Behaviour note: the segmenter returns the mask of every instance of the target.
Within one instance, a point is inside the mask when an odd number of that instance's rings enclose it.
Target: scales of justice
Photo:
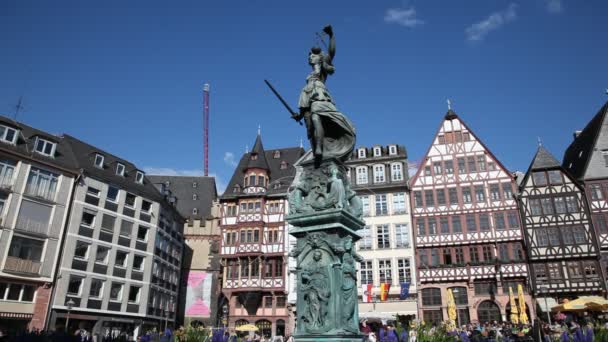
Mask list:
[[[267,80],[266,83],[291,114],[292,118],[305,126],[311,149],[296,164],[296,175],[289,191],[289,213],[285,220],[294,227],[288,232],[297,238],[297,245],[289,255],[297,259],[297,295],[295,341],[361,341],[363,336],[359,331],[356,263],[363,260],[355,251],[355,242],[361,238],[357,232],[366,225],[362,220],[362,203],[350,186],[347,175],[348,170],[344,163],[353,151],[356,141],[355,128],[349,119],[339,111],[326,86],[327,78],[335,72],[333,61],[336,49],[335,38],[331,25],[322,30],[329,38],[326,53],[320,47],[313,47],[308,54],[308,62],[312,69],[300,94],[297,112],[293,111]]]

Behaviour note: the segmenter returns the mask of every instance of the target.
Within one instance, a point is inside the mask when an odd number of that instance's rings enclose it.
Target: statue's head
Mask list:
[[[316,261],[320,261],[322,257],[322,255],[321,251],[317,250],[315,250],[313,254],[313,259]]]
[[[309,53],[308,61],[310,65],[313,65],[321,63],[323,58],[323,53],[321,48],[317,46],[313,46],[315,47],[312,47]]]

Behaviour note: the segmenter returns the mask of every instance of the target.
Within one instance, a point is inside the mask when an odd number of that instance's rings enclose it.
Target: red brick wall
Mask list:
[[[45,285],[43,284],[38,287],[36,295],[36,300],[34,306],[34,310],[32,320],[30,321],[29,328],[30,330],[37,329],[41,330],[45,329],[45,321],[47,312],[49,308],[52,286],[45,287]]]

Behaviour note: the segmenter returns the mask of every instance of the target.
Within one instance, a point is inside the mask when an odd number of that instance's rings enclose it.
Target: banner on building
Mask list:
[[[390,284],[388,283],[381,283],[380,290],[380,299],[381,301],[385,301],[387,300],[390,288]]]
[[[410,286],[410,282],[403,282],[401,283],[400,284],[401,288],[400,295],[400,300],[406,300],[409,295]]]
[[[373,285],[371,284],[363,284],[362,287],[362,302],[367,303],[372,302],[372,289]]]
[[[188,276],[186,296],[185,315],[195,317],[210,317],[210,302],[212,283],[213,278],[212,273],[201,271],[189,271]]]

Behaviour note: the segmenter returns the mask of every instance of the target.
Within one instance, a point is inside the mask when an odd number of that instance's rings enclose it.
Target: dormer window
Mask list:
[[[250,158],[252,159],[250,160],[257,160],[258,158],[258,154],[256,153],[252,153]]]
[[[53,157],[55,153],[56,145],[56,144],[50,141],[37,137],[35,145],[35,151],[43,155]]]
[[[15,144],[17,139],[18,134],[16,129],[2,125],[0,125],[0,140],[1,140],[8,143]]]
[[[275,159],[281,158],[280,157],[281,155],[280,150],[279,152],[278,150],[274,152],[273,157]]]
[[[280,169],[287,169],[287,162],[283,161],[282,161],[280,165]]]
[[[395,145],[390,145],[389,148],[389,155],[396,155],[397,153],[397,149]]]
[[[197,188],[198,185],[197,182],[193,182],[192,186],[194,187],[192,188]]]
[[[193,200],[197,200],[198,198],[197,194],[193,194],[192,199]]]
[[[374,147],[373,150],[373,155],[374,157],[378,157],[381,156],[381,148],[379,147]]]
[[[99,154],[96,154],[95,156],[95,160],[94,165],[99,168],[103,168],[104,158],[104,156]]]
[[[235,193],[239,193],[240,191],[240,187],[238,184],[234,186],[233,191]]]
[[[144,182],[144,173],[140,171],[137,171],[136,174],[136,182],[140,184],[143,184]]]
[[[358,149],[358,158],[366,158],[366,152],[365,148],[362,148]]]
[[[125,170],[125,166],[123,164],[119,163],[117,163],[116,172],[117,175],[124,176]]]
[[[194,215],[198,215],[198,209],[197,208],[193,208],[192,213]]]

